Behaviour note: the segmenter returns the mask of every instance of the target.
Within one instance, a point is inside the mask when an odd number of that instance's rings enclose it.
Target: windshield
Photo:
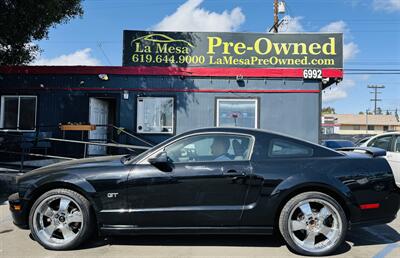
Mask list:
[[[157,149],[168,142],[172,141],[176,138],[180,137],[180,135],[178,135],[164,141],[152,147],[144,152],[137,155],[133,154],[130,154],[125,156],[121,158],[121,162],[124,164],[130,164],[134,163],[138,161],[154,150]]]

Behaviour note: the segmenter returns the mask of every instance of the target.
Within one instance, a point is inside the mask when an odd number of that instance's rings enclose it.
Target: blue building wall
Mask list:
[[[138,96],[171,96],[175,98],[175,125],[177,134],[199,127],[215,126],[215,109],[216,98],[258,98],[259,106],[259,128],[280,132],[314,142],[319,142],[321,98],[320,93],[289,93],[229,92],[229,90],[321,90],[320,81],[304,81],[300,79],[245,79],[239,83],[234,79],[228,78],[156,76],[109,75],[109,81],[103,81],[94,75],[44,75],[4,74],[0,80],[0,95],[18,94],[23,95],[38,95],[37,125],[40,129],[47,128],[53,131],[53,137],[61,137],[61,132],[55,126],[60,123],[75,122],[88,123],[89,115],[89,97],[95,97],[110,98],[115,100],[115,125],[126,128],[129,132],[136,132],[136,100]],[[140,136],[156,143],[169,137],[172,135],[146,134]],[[66,152],[81,152],[80,147],[69,147],[65,149],[60,144],[59,148]],[[120,136],[117,140],[121,143],[136,143],[125,136]],[[226,92],[195,92],[208,89],[217,90],[226,90]],[[68,138],[80,138],[80,133],[68,133]],[[122,98],[125,90],[129,95],[128,99]],[[187,90],[192,92],[175,92],[175,91]]]

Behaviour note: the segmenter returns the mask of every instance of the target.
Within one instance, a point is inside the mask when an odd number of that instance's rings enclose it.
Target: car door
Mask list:
[[[389,135],[385,135],[377,137],[371,140],[367,145],[367,146],[380,148],[386,150],[387,153],[385,157],[388,161],[388,162],[392,169],[396,182],[396,184],[400,186],[400,170],[399,163],[400,157],[399,151],[396,151],[398,147],[399,143],[398,136],[391,134],[387,134]]]
[[[395,177],[396,183],[400,188],[400,135],[396,135],[395,137],[394,135],[392,147],[387,153],[386,157],[392,169],[394,175]]]
[[[159,149],[135,166],[131,172],[128,181],[128,202],[132,224],[136,227],[190,227],[213,226],[232,226],[239,225],[248,187],[246,179],[252,173],[249,159],[254,140],[251,136],[245,135],[210,133],[189,136],[177,140]],[[148,158],[157,156],[161,152],[165,153],[170,158],[171,168],[168,172],[148,163]],[[216,139],[224,139],[226,151],[225,156],[217,155],[211,150]]]

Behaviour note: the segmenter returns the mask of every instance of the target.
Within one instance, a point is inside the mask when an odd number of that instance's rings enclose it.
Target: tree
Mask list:
[[[376,115],[382,115],[383,113],[381,108],[379,107],[377,107],[376,111]]]
[[[328,107],[330,106],[322,108],[322,114],[335,114],[335,109],[332,107]]]
[[[357,114],[362,115],[364,115],[364,113],[365,112],[361,111]]]
[[[40,0],[0,0],[0,65],[22,65],[31,62],[41,50],[33,41],[40,40],[48,37],[48,32],[50,28],[62,23],[67,23],[70,19],[83,16],[83,9],[81,4],[81,0],[48,0],[44,1]]]

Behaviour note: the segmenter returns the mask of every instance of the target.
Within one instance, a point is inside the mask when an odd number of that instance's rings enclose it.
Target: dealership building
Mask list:
[[[328,33],[293,34],[219,33],[199,33],[124,31],[123,66],[26,66],[0,67],[0,145],[0,149],[17,136],[52,138],[46,147],[46,152],[52,155],[77,157],[83,153],[90,155],[101,155],[124,151],[101,145],[92,145],[86,148],[83,144],[70,144],[56,139],[61,139],[131,145],[148,145],[160,142],[172,136],[195,128],[221,126],[235,126],[266,129],[290,135],[318,143],[320,135],[321,92],[331,84],[340,82],[343,76],[342,63],[342,34]]]

